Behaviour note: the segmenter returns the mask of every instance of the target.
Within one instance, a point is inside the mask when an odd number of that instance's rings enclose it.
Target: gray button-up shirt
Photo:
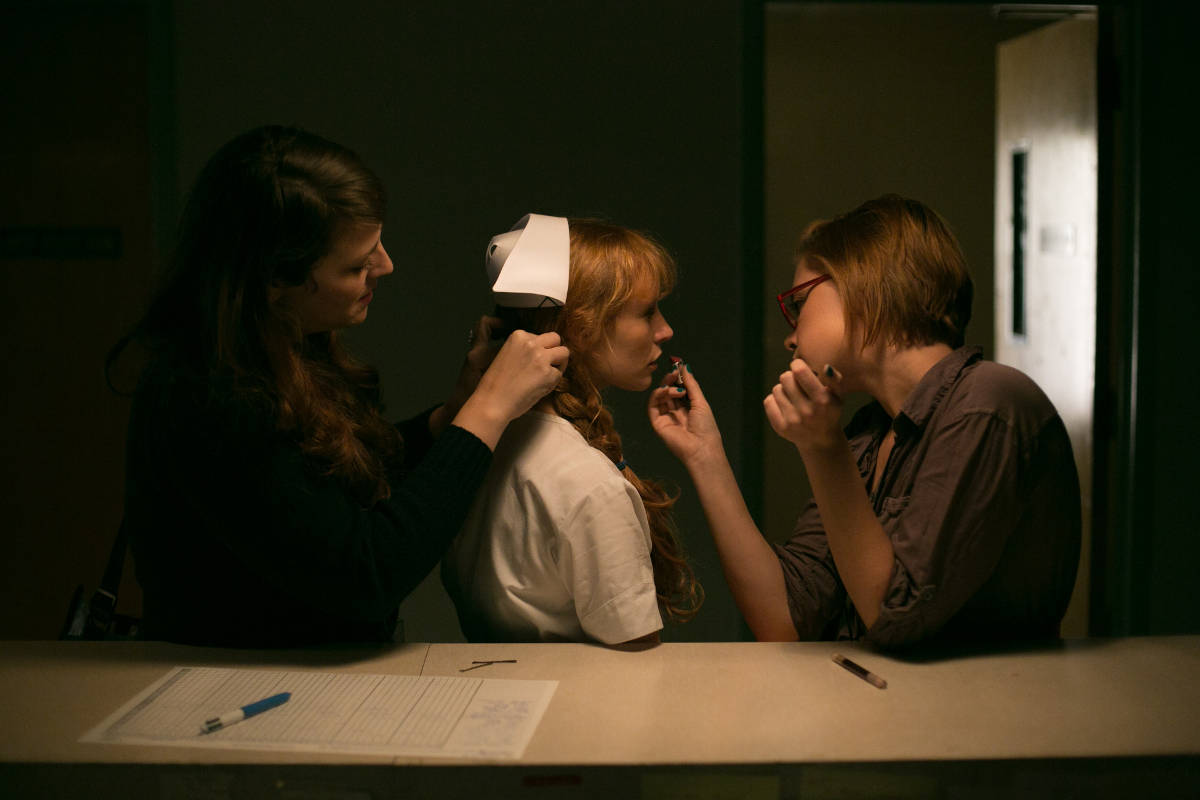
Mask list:
[[[783,569],[793,621],[801,639],[862,639],[882,647],[898,647],[926,640],[1029,639],[1056,636],[1074,584],[1080,552],[1081,512],[1078,477],[1067,432],[1053,405],[1031,379],[1015,369],[984,360],[978,347],[961,347],[928,371],[893,420],[874,402],[858,412],[845,430],[865,483],[874,472],[880,444],[889,429],[896,430],[893,451],[869,499],[895,551],[894,571],[876,622],[868,631],[854,608],[838,574],[815,501],[802,512],[790,541],[775,547]]]

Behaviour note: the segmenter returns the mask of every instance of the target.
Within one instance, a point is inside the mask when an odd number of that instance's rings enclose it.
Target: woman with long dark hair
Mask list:
[[[398,605],[439,560],[484,477],[495,445],[508,422],[524,413],[556,383],[569,355],[557,336],[515,332],[489,365],[485,319],[450,402],[397,426],[383,418],[377,371],[351,358],[339,341],[339,331],[365,321],[377,282],[394,268],[380,237],[386,200],[382,184],[352,151],[303,130],[269,125],[238,136],[219,150],[201,171],[183,212],[174,259],[145,316],[109,355],[109,370],[130,343],[145,354],[130,416],[125,514],[144,602],[146,636],[200,644],[267,647],[391,639]]]

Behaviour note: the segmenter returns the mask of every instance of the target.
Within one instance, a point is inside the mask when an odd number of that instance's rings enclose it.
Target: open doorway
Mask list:
[[[1016,367],[1032,377],[1053,401],[1069,432],[1080,478],[1084,535],[1080,567],[1071,605],[1063,625],[1065,635],[1083,635],[1087,632],[1092,513],[1093,411],[1095,381],[1098,151],[1097,146],[1097,22],[1094,15],[1081,13],[1000,43],[997,55],[997,78],[995,256],[995,360]]]

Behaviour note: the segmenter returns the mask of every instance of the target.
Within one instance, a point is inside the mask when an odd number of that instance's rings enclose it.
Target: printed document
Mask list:
[[[142,692],[81,738],[85,742],[330,752],[400,756],[467,757],[513,760],[521,756],[557,688],[557,681],[484,679],[480,678],[256,670],[179,666]],[[282,692],[291,692],[290,701],[210,734],[200,734],[204,721]]]

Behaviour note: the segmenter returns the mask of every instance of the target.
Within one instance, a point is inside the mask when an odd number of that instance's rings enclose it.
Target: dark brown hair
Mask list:
[[[270,302],[270,288],[298,286],[311,281],[311,271],[349,224],[382,224],[387,199],[381,182],[352,150],[295,127],[265,126],[236,137],[217,151],[200,172],[182,213],[173,259],[144,317],[109,353],[107,365],[110,376],[115,361],[130,342],[142,343],[151,358],[198,375],[215,392],[230,391],[268,414],[279,431],[295,436],[303,450],[368,506],[389,494],[385,465],[399,456],[402,445],[395,430],[380,414],[378,372],[352,358],[341,346],[336,331],[303,335],[299,322],[283,305]]]

